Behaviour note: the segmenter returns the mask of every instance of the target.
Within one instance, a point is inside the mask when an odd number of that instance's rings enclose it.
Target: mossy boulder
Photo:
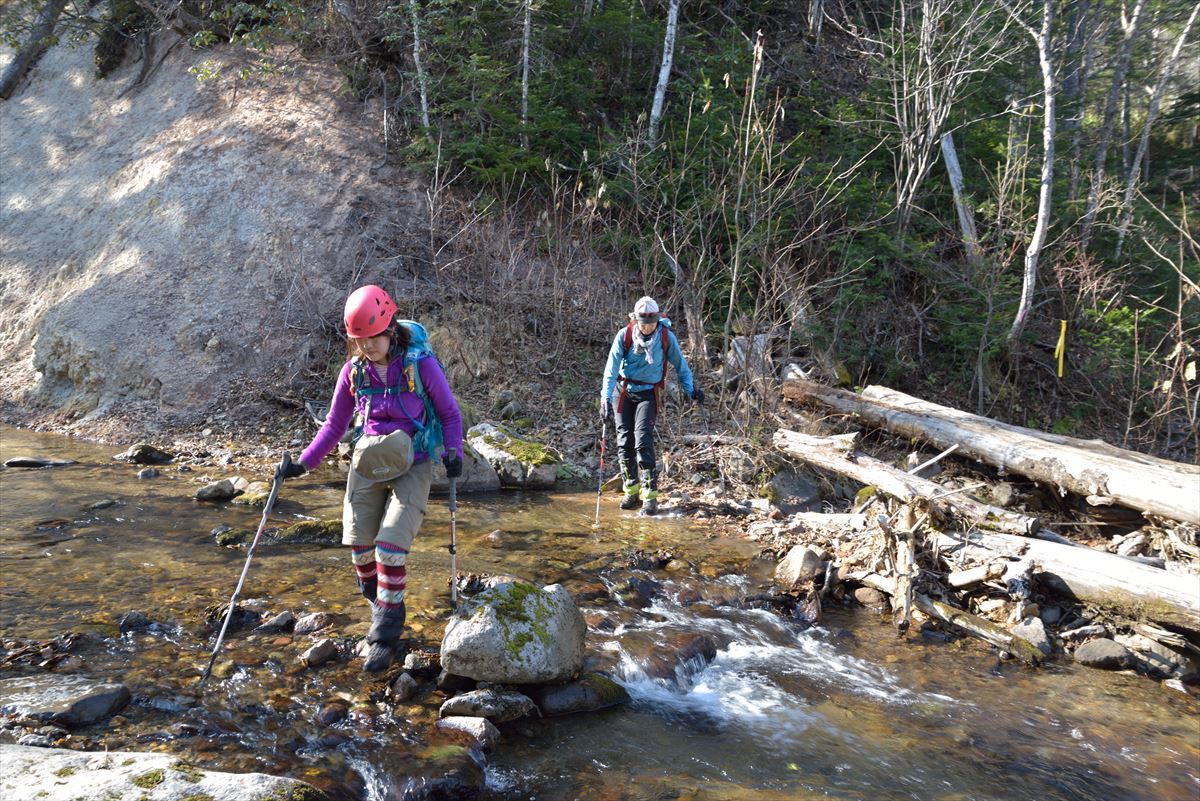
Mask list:
[[[503,583],[485,590],[462,604],[447,625],[441,651],[442,665],[448,672],[477,680],[509,684],[531,684],[561,682],[576,674],[582,666],[586,623],[567,590],[558,584],[540,588],[525,582],[516,581]]]
[[[505,428],[488,423],[480,423],[469,430],[467,435],[468,443],[496,470],[502,486],[527,489],[548,489],[554,487],[562,459],[555,451],[545,445],[517,437]]]

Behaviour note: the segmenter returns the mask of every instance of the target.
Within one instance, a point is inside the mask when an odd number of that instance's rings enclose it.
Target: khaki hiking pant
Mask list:
[[[432,462],[428,459],[414,465],[407,473],[391,481],[371,481],[360,476],[352,468],[348,478],[343,510],[343,545],[366,546],[381,542],[392,544],[408,552],[425,516],[432,479]]]

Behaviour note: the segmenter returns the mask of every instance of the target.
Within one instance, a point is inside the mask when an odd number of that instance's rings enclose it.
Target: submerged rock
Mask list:
[[[334,615],[326,612],[318,612],[305,615],[296,620],[294,628],[294,633],[298,635],[311,633],[331,626],[335,621]]]
[[[77,464],[76,460],[47,457],[25,456],[19,456],[8,459],[4,462],[4,466],[12,468],[17,468],[38,469],[64,466]]]
[[[393,700],[400,702],[404,702],[409,700],[416,694],[418,687],[416,680],[407,672],[401,672],[393,682],[390,689]]]
[[[156,753],[120,752],[84,752],[61,749],[50,750],[13,745],[0,745],[0,798],[35,798],[41,801],[128,801],[152,797],[157,801],[237,799],[241,801],[329,801],[328,796],[310,785],[297,780],[258,773],[238,774],[202,770],[172,755]]]
[[[274,633],[286,631],[291,628],[296,622],[295,617],[291,611],[284,610],[253,630],[260,633]]]
[[[324,519],[313,521],[301,521],[283,529],[273,535],[273,539],[283,543],[341,545],[343,526],[341,519]]]
[[[552,683],[567,680],[582,666],[586,625],[568,591],[560,585],[551,585],[541,589],[524,582],[509,582],[488,589],[465,601],[454,614],[447,625],[441,649],[441,663],[448,672],[483,681],[518,684]]]
[[[104,719],[125,707],[131,698],[128,688],[123,685],[99,682],[82,677],[70,676],[39,675],[0,680],[0,715],[9,715],[46,722],[69,728],[84,726]]]
[[[501,740],[501,733],[487,718],[475,716],[451,716],[444,717],[436,723],[436,727],[440,729],[465,732],[477,741],[486,750],[491,750],[495,744]]]
[[[627,691],[605,674],[594,672],[583,675],[579,680],[561,685],[545,685],[526,689],[544,717],[594,711],[626,703],[630,700]]]

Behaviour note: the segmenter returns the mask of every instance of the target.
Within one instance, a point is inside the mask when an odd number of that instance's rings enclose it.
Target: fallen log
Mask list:
[[[936,509],[965,517],[984,527],[1018,535],[1032,535],[1041,529],[1040,521],[1035,518],[985,504],[961,492],[948,493],[945,487],[934,482],[907,473],[871,457],[822,446],[819,438],[810,437],[786,430],[780,430],[775,433],[773,440],[775,446],[797,459],[851,478],[865,485],[873,486],[905,503],[923,497]]]
[[[923,594],[917,594],[914,598],[915,606],[925,614],[962,630],[991,644],[1033,666],[1040,665],[1045,657],[1038,648],[1028,641],[985,619]],[[850,579],[894,597],[898,592],[895,580],[874,573],[860,574],[851,574]]]
[[[989,563],[999,556],[1029,560],[1034,563],[1034,578],[1043,585],[1070,598],[1114,612],[1134,620],[1143,620],[1200,633],[1200,576],[1173,573],[1092,548],[1066,546],[1046,541],[999,534],[979,532],[968,534],[937,533],[926,540],[951,566],[962,567],[955,562]]]
[[[1182,521],[1200,524],[1200,466],[1178,463],[1126,450],[1095,440],[1083,440],[1019,427],[921,400],[883,387],[867,387],[861,395],[799,379],[784,381],[783,394],[790,400],[815,402],[903,436],[921,439],[941,449],[958,444],[962,453],[1005,470],[1056,486],[1064,495],[1067,490],[1100,501],[1111,499],[1124,506]]]

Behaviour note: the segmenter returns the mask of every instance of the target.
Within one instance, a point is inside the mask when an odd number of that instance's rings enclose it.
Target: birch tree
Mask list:
[[[670,0],[666,32],[664,37],[663,54],[656,88],[650,113],[648,127],[648,138],[651,143],[656,142],[661,119],[673,61],[673,55],[675,46],[680,0]]]
[[[1136,154],[1133,158],[1129,168],[1122,205],[1115,256],[1119,261],[1123,248],[1123,244],[1132,220],[1132,197],[1140,177],[1143,160],[1147,154],[1151,129],[1158,115],[1163,95],[1167,85],[1172,76],[1184,45],[1200,10],[1200,3],[1195,3],[1176,41],[1172,51],[1163,64],[1149,106]]]
[[[963,177],[952,135],[948,132],[941,137],[941,148],[944,162],[950,179],[956,211],[969,264],[977,269],[982,263],[982,257],[975,225],[973,211],[965,195]]]
[[[1043,155],[1036,225],[1025,255],[1022,290],[1018,309],[1007,337],[1007,345],[1011,348],[1018,339],[1028,319],[1037,278],[1038,262],[1048,232],[1053,183],[1055,122],[1055,82],[1051,51],[1051,35],[1054,0],[1043,0],[1042,24],[1040,31],[1034,29],[1018,17],[1013,9],[1005,2],[1005,7],[1020,26],[1032,36],[1036,44],[1042,76],[1044,117],[1043,126]]]
[[[427,76],[424,70],[421,55],[422,51],[420,17],[417,0],[409,0],[408,4],[410,13],[413,32],[413,46],[412,51],[417,77],[418,87],[420,98],[423,127],[428,130],[430,126]]]
[[[522,149],[529,150],[528,127],[528,107],[530,63],[530,50],[532,7],[532,0],[523,0],[523,28],[521,54],[521,69],[522,77],[521,100],[521,118],[520,120]]]
[[[945,125],[965,84],[976,74],[987,72],[1008,54],[1008,37],[1003,34],[1008,20],[1002,15],[997,23],[993,5],[960,0],[901,0],[883,47],[891,65],[888,75],[890,102],[883,111],[887,122],[896,130],[897,144],[894,150],[897,222],[901,233],[906,229],[918,191],[933,165]]]
[[[1090,241],[1099,205],[1105,174],[1105,168],[1119,104],[1134,46],[1144,14],[1146,0],[1137,0],[1129,20],[1122,20],[1123,39],[1114,69],[1112,83],[1109,90],[1096,146],[1093,170],[1085,210],[1080,223],[1080,245],[1085,251]]]

